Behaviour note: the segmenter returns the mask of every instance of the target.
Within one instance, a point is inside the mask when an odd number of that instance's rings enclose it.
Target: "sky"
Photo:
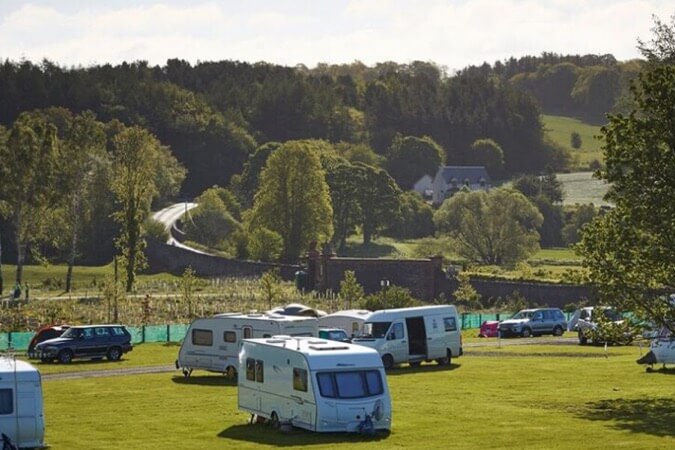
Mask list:
[[[638,57],[637,39],[649,40],[653,14],[666,23],[675,12],[674,0],[297,0],[189,0],[0,0],[0,59],[40,61],[45,58],[62,66],[83,66],[144,60],[153,65],[164,65],[168,59],[177,58],[191,62],[229,60],[252,62],[264,61],[289,66],[300,64],[313,68],[318,63],[340,64],[360,61],[368,65],[386,61],[409,63],[416,60],[433,62],[451,71],[473,65],[546,52],[566,54],[612,54],[621,61]]]

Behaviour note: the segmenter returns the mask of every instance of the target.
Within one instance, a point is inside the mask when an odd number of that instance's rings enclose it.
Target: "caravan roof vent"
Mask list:
[[[308,341],[309,346],[310,345],[323,344],[327,344],[329,343],[325,340],[312,340]]]
[[[319,345],[310,345],[309,348],[314,350],[321,351],[326,351],[343,350],[347,350],[350,348],[346,346]]]

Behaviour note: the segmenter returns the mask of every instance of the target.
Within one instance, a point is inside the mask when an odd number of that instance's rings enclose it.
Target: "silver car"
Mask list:
[[[499,327],[499,332],[502,337],[515,336],[529,337],[545,334],[551,334],[555,336],[561,336],[567,327],[567,324],[563,312],[558,308],[537,308],[521,310],[509,319],[500,322]]]

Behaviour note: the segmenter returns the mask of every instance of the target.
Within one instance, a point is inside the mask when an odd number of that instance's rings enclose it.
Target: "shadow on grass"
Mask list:
[[[230,379],[223,375],[192,375],[188,377],[182,376],[173,376],[172,381],[177,384],[188,385],[217,386],[229,386],[236,387],[238,382],[234,379]]]
[[[433,363],[423,364],[418,367],[407,366],[399,367],[392,369],[386,371],[387,376],[395,376],[411,374],[424,373],[429,373],[450,371],[455,370],[462,366],[459,364],[452,363],[446,366],[441,366],[437,364]]]
[[[225,438],[278,447],[304,446],[315,445],[323,445],[335,443],[343,443],[366,444],[383,440],[389,437],[390,432],[377,431],[373,436],[355,433],[318,433],[296,428],[286,432],[279,431],[263,424],[245,424],[241,425],[234,425],[224,430],[217,435],[221,438]]]
[[[649,434],[657,436],[675,436],[675,398],[663,398],[629,399],[620,399],[602,400],[585,404],[583,410],[577,414],[587,420],[611,422],[613,427],[629,431]]]

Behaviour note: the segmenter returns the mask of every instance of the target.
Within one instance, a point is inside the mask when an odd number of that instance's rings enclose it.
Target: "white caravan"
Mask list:
[[[318,336],[318,326],[317,319],[312,317],[292,316],[285,316],[272,314],[252,313],[247,314],[237,313],[223,313],[212,317],[195,319],[191,324],[183,341],[175,364],[177,369],[182,369],[184,375],[189,376],[193,369],[201,369],[209,371],[225,373],[232,378],[236,377],[239,368],[238,357],[242,339],[268,337],[281,334],[295,336]]]
[[[667,364],[675,364],[675,336],[671,334],[669,328],[664,327],[659,330],[657,335],[652,340],[650,346],[650,351],[641,358],[637,360],[638,364],[648,364],[647,371],[653,371],[653,364],[663,364],[664,369]]]
[[[13,356],[2,356],[0,360],[0,431],[4,434],[19,448],[27,448],[44,447],[44,437],[45,429],[41,377],[39,371],[29,363],[19,360],[15,360]]]
[[[352,344],[304,337],[275,336],[269,339],[252,339],[244,341],[239,357],[242,369],[238,378],[238,408],[270,422],[274,426],[287,424],[318,432],[350,432],[384,430],[390,430],[392,417],[391,400],[383,365],[378,353],[372,349]]]
[[[319,327],[324,328],[339,328],[345,331],[349,337],[353,338],[363,334],[363,325],[373,312],[366,310],[353,309],[351,310],[338,311],[324,316],[318,319]]]
[[[435,360],[440,365],[448,365],[452,358],[463,354],[461,334],[456,308],[451,305],[438,305],[373,311],[364,325],[364,333],[351,341],[355,344],[371,347],[377,350],[381,356],[385,369],[390,369],[396,364],[408,362],[411,366],[419,366],[421,362]]]

